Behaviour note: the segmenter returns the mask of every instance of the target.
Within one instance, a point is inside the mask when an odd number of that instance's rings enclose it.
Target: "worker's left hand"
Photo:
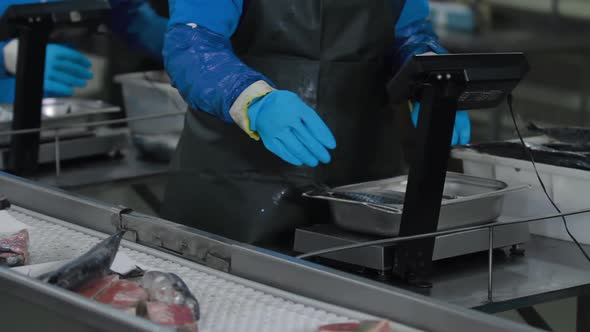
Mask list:
[[[270,151],[285,161],[297,166],[305,165],[316,168],[320,162],[326,164],[330,162],[331,158],[329,151],[336,147],[336,140],[328,127],[316,112],[302,101],[299,96],[289,91],[275,90],[257,101],[249,107],[248,112],[251,123],[251,129],[259,134],[265,147]]]
[[[471,136],[471,129],[470,120],[467,111],[457,111],[455,120],[455,124],[452,137],[452,146],[459,145],[464,145],[469,144]],[[417,126],[419,115],[420,107],[420,103],[414,103],[413,105],[414,109],[411,114],[412,121],[415,127]]]

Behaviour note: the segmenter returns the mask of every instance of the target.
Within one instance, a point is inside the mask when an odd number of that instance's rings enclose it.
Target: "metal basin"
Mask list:
[[[403,210],[403,197],[398,204],[389,204],[344,198],[338,193],[354,193],[384,196],[388,194],[405,193],[407,182],[407,175],[394,178],[333,188],[331,191],[305,193],[304,196],[330,201],[331,210],[336,224],[347,230],[381,236],[398,236]],[[526,186],[509,187],[506,183],[495,180],[474,177],[453,173],[447,173],[441,205],[438,230],[486,223],[494,220],[500,216],[505,195],[510,192],[530,188]]]

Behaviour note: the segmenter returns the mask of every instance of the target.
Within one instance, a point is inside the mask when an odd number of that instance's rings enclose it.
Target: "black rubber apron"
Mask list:
[[[309,105],[317,111],[334,133],[338,146],[332,153],[332,163],[315,168],[293,167],[266,150],[262,143],[251,139],[236,124],[227,124],[203,112],[191,110],[186,119],[186,126],[173,161],[162,216],[170,220],[243,242],[265,244],[283,240],[292,236],[295,227],[312,223],[324,223],[330,221],[327,204],[300,197],[302,192],[318,184],[336,186],[390,177],[399,174],[401,157],[399,139],[395,137],[394,114],[387,100],[385,85],[391,74],[388,56],[393,46],[395,25],[405,1],[391,0],[251,0],[245,10],[241,23],[232,41],[237,55],[248,65],[266,75],[278,88],[295,92]]]

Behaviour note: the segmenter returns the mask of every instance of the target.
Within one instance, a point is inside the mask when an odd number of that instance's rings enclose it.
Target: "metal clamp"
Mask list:
[[[115,210],[111,218],[111,222],[115,227],[117,231],[126,231],[135,235],[134,236],[133,242],[137,242],[138,235],[137,237],[137,231],[133,230],[134,229],[129,229],[124,225],[123,216],[124,215],[132,213],[133,211],[132,209],[124,206],[117,206],[119,207],[113,209]]]

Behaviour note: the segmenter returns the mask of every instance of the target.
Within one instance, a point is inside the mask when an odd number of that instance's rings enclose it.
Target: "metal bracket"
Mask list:
[[[416,135],[416,149],[411,161],[399,235],[401,237],[436,232],[443,193],[455,117],[459,97],[465,88],[465,77],[456,72],[431,72],[423,84],[420,98],[422,103]],[[432,257],[434,249],[435,238],[430,238],[403,243],[396,247],[393,265],[393,274],[404,280],[421,287],[429,287],[428,278],[432,269]]]
[[[117,230],[117,231],[121,231],[124,230],[132,234],[133,234],[134,238],[133,237],[133,242],[137,242],[138,237],[137,235],[137,231],[133,230],[134,229],[129,229],[124,225],[123,216],[123,215],[132,213],[133,211],[132,209],[124,206],[118,206],[118,207],[113,210],[115,210],[112,216],[111,217],[111,224],[113,224]]]

